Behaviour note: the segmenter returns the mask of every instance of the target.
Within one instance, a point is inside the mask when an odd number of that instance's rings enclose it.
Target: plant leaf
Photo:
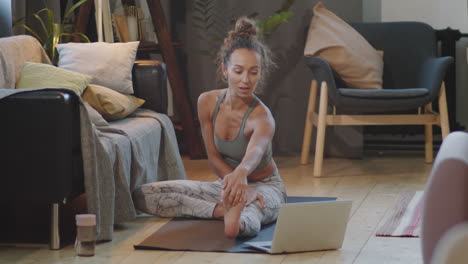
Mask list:
[[[81,0],[75,4],[68,10],[64,16],[63,21],[62,19],[62,23],[66,23],[64,22],[67,21],[69,16],[74,12],[74,10],[86,2],[88,0]]]
[[[13,27],[17,26],[22,23],[22,21],[26,18],[24,17],[18,19],[14,21],[13,21],[12,25]]]
[[[88,43],[90,42],[90,39],[84,34],[80,32],[75,32],[73,33],[61,33],[61,36],[68,36],[72,37],[73,36],[77,36],[84,40]]]
[[[89,38],[84,34],[80,32],[75,32],[71,35],[76,35],[80,37],[86,41],[88,43],[90,43],[91,42]]]
[[[47,21],[47,25],[46,23],[47,30],[44,30],[46,35],[49,37],[53,30],[54,18],[52,10],[51,10],[48,8],[44,8],[40,10],[33,14],[38,20],[43,21],[41,15],[44,11],[46,13]],[[40,17],[40,19],[38,18],[36,17]],[[45,24],[44,22],[43,24]]]
[[[44,22],[38,13],[33,13],[32,15],[39,21],[46,36],[46,38],[48,38],[50,33],[49,34],[48,26],[47,28]]]
[[[217,22],[213,20],[211,23],[207,24],[207,29],[209,29]]]
[[[75,25],[73,24],[65,24],[67,25],[62,25],[63,29],[63,30],[61,31],[66,32],[66,30],[71,29],[71,30],[75,29]]]
[[[196,7],[195,5],[194,10],[204,15],[206,12],[205,10],[197,6]]]
[[[215,4],[210,5],[212,6],[207,6],[206,11],[206,13],[210,13],[210,12],[215,6]]]
[[[205,29],[203,26],[195,24],[194,26],[193,24],[194,27],[202,31],[206,30]]]
[[[59,43],[60,43],[61,37],[63,35],[62,31],[61,24],[55,24],[53,25],[52,44],[50,48],[51,52],[50,54],[53,61],[54,60],[55,60],[57,56],[57,52],[56,48]]]
[[[53,38],[52,36],[48,38],[47,38],[43,44],[44,49],[45,49],[47,54],[51,60],[53,60],[52,47],[51,49],[53,42]]]
[[[284,12],[289,10],[292,5],[294,4],[295,0],[285,0],[279,10],[274,13],[277,13]]]
[[[207,5],[206,3],[202,3],[201,1],[197,1],[196,0],[195,5],[203,9],[206,9]]]
[[[252,19],[258,16],[259,13],[257,12],[253,12],[255,13],[252,13],[246,16],[249,18],[253,18]]]
[[[49,30],[49,34],[53,34],[52,35],[56,32],[53,31],[55,31],[54,26],[55,21],[54,20],[54,15],[51,9],[47,9],[46,15],[47,14]]]
[[[289,11],[285,11],[285,12],[276,13],[264,20],[259,23],[260,30],[262,35],[271,33],[273,31],[277,28],[280,24],[285,23],[291,18],[293,14]]]
[[[205,18],[203,18],[199,16],[193,16],[193,19],[197,21],[204,22],[205,22]]]
[[[36,37],[41,44],[44,44],[44,42],[42,38],[33,30],[28,26],[24,24],[17,24],[19,25],[15,25],[21,27],[25,29]]]

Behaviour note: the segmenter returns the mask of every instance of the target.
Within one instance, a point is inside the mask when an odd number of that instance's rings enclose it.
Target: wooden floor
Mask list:
[[[311,177],[312,165],[299,166],[299,157],[276,158],[289,195],[306,196],[336,196],[340,199],[353,199],[353,206],[343,246],[341,250],[281,255],[185,252],[133,250],[133,245],[140,242],[168,221],[157,217],[141,216],[134,221],[118,227],[115,233],[115,239],[111,242],[98,244],[95,257],[77,257],[71,244],[62,250],[54,251],[42,248],[0,247],[0,263],[118,263],[122,264],[139,263],[263,263],[370,263],[374,264],[395,263],[422,263],[419,238],[384,238],[375,236],[376,229],[382,225],[388,212],[399,192],[406,189],[415,190],[423,190],[432,165],[424,164],[424,153],[408,154],[395,153],[386,155],[368,154],[364,160],[336,159],[324,159],[324,178]],[[210,170],[206,160],[192,160],[184,159],[185,166],[190,179],[213,181],[214,175]]]

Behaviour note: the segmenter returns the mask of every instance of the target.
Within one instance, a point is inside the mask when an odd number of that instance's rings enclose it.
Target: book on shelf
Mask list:
[[[158,43],[158,41],[153,24],[152,19],[152,18],[147,2],[147,0],[136,0],[136,5],[141,11],[141,18],[140,16],[141,22],[141,30],[144,31],[145,36],[145,40],[150,41],[157,43]]]
[[[110,0],[102,0],[102,17],[104,36],[104,41],[111,43],[115,42],[114,41],[114,36],[112,19],[111,14]]]
[[[143,8],[138,6],[130,6],[116,7],[116,11],[112,13],[112,24],[116,33],[117,40],[121,42],[136,41],[149,41],[156,42],[157,40],[152,23],[151,16],[149,18],[149,23],[151,26],[152,33],[148,32],[144,8],[148,6],[144,4]],[[146,10],[148,13],[149,15],[149,10]]]

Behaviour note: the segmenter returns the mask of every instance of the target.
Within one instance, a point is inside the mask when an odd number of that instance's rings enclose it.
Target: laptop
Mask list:
[[[274,233],[273,241],[258,241],[244,242],[248,245],[262,251],[273,254],[311,251],[328,250],[341,248],[343,242],[347,224],[351,209],[352,201],[346,200],[341,201],[325,201],[315,202],[293,203],[284,204],[280,209]]]

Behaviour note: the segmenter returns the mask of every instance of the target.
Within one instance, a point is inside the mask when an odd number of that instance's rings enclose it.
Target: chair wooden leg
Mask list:
[[[425,162],[428,163],[432,163],[433,161],[433,133],[432,124],[426,124],[425,127]],[[432,104],[430,103],[425,106],[425,113],[429,113],[432,109]]]
[[[326,122],[328,102],[328,90],[326,82],[322,82],[321,84],[320,101],[318,118],[317,133],[316,145],[313,175],[316,177],[320,177],[322,173],[323,160],[324,148],[325,138],[326,126]]]
[[[447,104],[446,95],[445,83],[443,82],[440,90],[439,99],[438,103],[439,103],[440,123],[441,126],[443,139],[450,133]]]
[[[301,155],[301,164],[304,165],[308,163],[309,157],[311,139],[313,131],[312,113],[316,112],[315,111],[315,107],[317,94],[317,82],[316,80],[312,80],[310,90],[308,105],[306,118],[305,125],[303,140]]]

